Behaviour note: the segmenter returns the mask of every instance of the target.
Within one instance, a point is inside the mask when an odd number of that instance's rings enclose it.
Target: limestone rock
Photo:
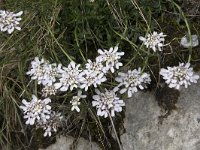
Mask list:
[[[57,139],[56,143],[51,145],[45,149],[38,149],[41,150],[71,150],[70,148],[73,143],[74,139],[73,137],[67,136],[69,137],[59,136],[61,137],[57,137]],[[90,142],[84,139],[85,138],[80,138],[78,141],[77,145],[76,150],[101,150],[101,148],[95,143],[94,142]]]
[[[187,36],[182,37],[181,40],[180,45],[184,47],[185,48],[189,48],[191,44],[191,47],[195,47],[199,45],[199,43],[198,36],[196,35],[191,35],[191,40],[192,40],[190,45],[189,37],[188,39]]]
[[[143,92],[137,93],[133,98],[126,100],[125,125],[126,132],[120,137],[124,150],[200,150],[200,88],[200,80],[199,82],[190,86],[187,89],[183,88],[180,91],[180,96],[178,100],[177,106],[177,110],[175,110],[166,118],[164,120],[162,124],[159,121],[158,117],[164,114],[163,113],[155,100],[154,93],[150,92]]]

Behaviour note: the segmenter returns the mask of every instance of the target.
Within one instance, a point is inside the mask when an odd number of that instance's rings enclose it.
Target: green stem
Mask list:
[[[113,121],[109,111],[108,110],[108,114],[113,128],[114,132],[115,135],[119,146],[120,150],[123,150],[122,145],[121,147],[120,141],[117,134]]]
[[[47,24],[46,21],[45,23],[50,34],[56,43],[65,55],[70,61],[74,61],[72,59],[62,47],[58,41],[55,37],[53,32],[52,32],[50,28]]]
[[[192,53],[192,40],[190,27],[186,17],[181,9],[181,7],[172,0],[168,0],[173,3],[179,11],[183,18],[187,28],[188,32],[190,46],[189,49],[189,53],[188,62],[190,62]]]

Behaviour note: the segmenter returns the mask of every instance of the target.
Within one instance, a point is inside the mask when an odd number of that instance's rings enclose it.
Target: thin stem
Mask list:
[[[136,9],[138,9],[141,16],[145,22],[149,31],[150,28],[149,25],[142,11],[135,0],[131,0],[132,3]]]
[[[21,98],[25,91],[25,88],[20,95],[19,97]],[[32,81],[31,79],[27,85],[27,88],[29,86]]]
[[[123,149],[121,145],[120,141],[117,134],[114,123],[113,122],[112,118],[109,111],[108,110],[108,114],[113,128],[114,132],[115,135],[119,146],[120,150],[124,150]]]
[[[179,11],[183,18],[186,25],[188,31],[189,41],[190,46],[189,47],[189,53],[188,62],[190,62],[192,53],[192,40],[190,27],[186,17],[183,12],[180,6],[173,1],[174,0],[168,0],[173,3]]]
[[[50,28],[47,24],[46,22],[46,24],[47,28],[50,34],[56,43],[65,55],[70,61],[74,61],[72,59],[62,47],[58,41],[55,37],[53,32],[52,32]]]

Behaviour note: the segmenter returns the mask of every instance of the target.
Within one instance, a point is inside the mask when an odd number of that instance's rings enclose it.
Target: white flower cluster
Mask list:
[[[114,68],[119,69],[120,66],[123,66],[123,64],[118,61],[121,57],[122,56],[124,55],[124,52],[116,52],[118,51],[118,47],[117,46],[113,48],[112,46],[109,50],[110,51],[104,50],[99,49],[98,52],[100,54],[97,58],[98,61],[102,63],[105,63],[105,67],[103,69],[104,72],[107,72],[109,69],[113,74],[114,72]]]
[[[146,47],[146,48],[150,48],[153,49],[154,52],[158,51],[156,50],[162,51],[162,47],[164,46],[164,43],[166,35],[165,36],[162,32],[158,34],[158,33],[154,31],[153,34],[147,34],[147,36],[145,37],[140,36],[139,38],[142,42],[143,40],[143,42]]]
[[[97,115],[100,116],[104,116],[104,118],[107,118],[109,114],[110,113],[113,118],[115,116],[115,112],[121,112],[122,110],[122,106],[125,106],[125,104],[122,99],[121,101],[117,96],[114,90],[109,90],[105,89],[105,93],[101,93],[98,89],[95,89],[95,91],[97,94],[98,95],[93,95],[94,102],[93,100],[92,102],[92,106],[96,107],[97,109]]]
[[[57,130],[57,128],[60,124],[62,117],[60,113],[55,113],[55,112],[51,110],[51,106],[48,104],[52,101],[48,98],[46,98],[42,100],[37,98],[35,95],[32,95],[32,100],[29,102],[27,102],[24,98],[22,101],[23,105],[19,107],[23,110],[24,116],[24,118],[27,119],[26,124],[32,125],[36,124],[37,127],[40,127],[44,129],[45,131],[44,136],[48,136],[47,135],[51,136],[51,132],[53,131],[56,132]]]
[[[51,106],[49,105],[48,104],[52,101],[48,98],[47,98],[43,100],[39,99],[34,95],[32,95],[32,100],[29,102],[24,99],[23,98],[22,102],[24,105],[25,106],[21,106],[19,107],[23,110],[24,114],[24,118],[27,119],[26,124],[28,124],[32,125],[41,120],[44,122],[45,122],[50,118]]]
[[[81,72],[79,76],[80,87],[81,89],[85,89],[85,91],[87,91],[89,87],[93,85],[94,87],[98,87],[96,86],[101,84],[101,83],[106,81],[107,80],[104,73],[103,72],[103,68],[104,68],[101,62],[98,62],[97,58],[95,63],[90,60],[89,59],[87,64],[86,62],[86,69]]]
[[[55,85],[50,85],[52,86],[45,86],[42,90],[42,94],[43,92],[42,96],[45,97],[49,96],[50,95],[55,95],[57,93],[57,89],[56,89]]]
[[[71,61],[67,67],[65,67],[60,64],[59,65],[55,64],[56,63],[50,64],[49,62],[42,58],[41,61],[37,56],[31,63],[31,67],[29,71],[28,70],[27,75],[31,76],[31,80],[37,80],[38,84],[42,84],[44,87],[42,90],[43,96],[46,97],[50,95],[55,95],[57,91],[60,91],[65,92],[69,90],[71,91],[76,90],[78,89],[78,92],[77,96],[73,96],[71,101],[70,102],[72,105],[71,111],[75,110],[80,113],[80,108],[78,107],[80,104],[80,99],[85,98],[86,98],[86,95],[82,95],[82,91],[80,90],[79,89],[84,89],[86,92],[90,86],[94,86],[95,88],[99,85],[107,80],[106,78],[106,74],[110,70],[113,74],[115,70],[115,69],[119,69],[119,67],[123,65],[119,60],[124,54],[124,52],[118,52],[118,48],[116,45],[114,48],[112,47],[108,50],[103,50],[99,49],[98,51],[99,55],[96,58],[94,62],[89,59],[88,59],[84,70],[80,69],[80,64],[76,64],[75,62]]]
[[[49,138],[52,134],[52,132],[57,132],[58,127],[62,126],[61,125],[62,120],[63,116],[61,116],[61,113],[58,113],[54,111],[52,111],[50,115],[50,117],[46,122],[42,121],[38,122],[37,126],[36,124],[37,128],[43,128],[44,132],[45,130],[44,137],[49,136]]]
[[[54,63],[55,64],[50,64],[49,62],[44,60],[43,57],[40,61],[38,57],[34,57],[36,58],[31,62],[31,70],[27,72],[27,75],[30,75],[32,80],[37,80],[38,84],[41,84],[45,86],[50,86],[56,81],[56,77],[60,76],[59,75],[59,70],[61,69],[61,65],[60,64],[58,65]]]
[[[182,63],[179,63],[179,66],[169,67],[167,67],[167,69],[162,68],[160,71],[160,75],[162,75],[164,80],[167,80],[165,81],[169,86],[171,88],[179,89],[181,85],[182,86],[185,86],[185,88],[189,87],[187,86],[192,84],[190,83],[197,83],[197,81],[199,78],[199,76],[198,75],[194,75],[193,68],[190,68],[190,63],[185,63],[187,64]]]
[[[69,67],[63,67],[60,63],[59,65],[55,64],[51,64],[43,59],[39,60],[37,56],[31,63],[31,67],[30,71],[27,72],[27,75],[31,76],[32,81],[33,80],[37,80],[38,84],[41,84],[45,86],[43,90],[44,94],[43,95],[45,96],[55,94],[57,90],[64,91],[68,91],[69,88],[71,91],[76,88],[86,89],[84,90],[87,91],[89,87],[93,85],[95,88],[103,82],[107,80],[105,76],[106,74],[110,69],[113,74],[115,68],[119,70],[119,67],[123,65],[123,64],[119,62],[119,60],[124,53],[125,52],[116,52],[118,51],[118,47],[117,46],[113,48],[112,47],[108,50],[110,51],[104,50],[104,51],[99,49],[98,51],[100,55],[96,58],[94,63],[88,59],[84,70],[78,69],[80,68],[80,64],[76,64],[76,63],[72,61],[68,66]]]
[[[0,31],[4,32],[6,31],[10,34],[15,30],[13,29],[21,30],[21,27],[19,27],[19,22],[22,20],[20,16],[23,14],[23,11],[21,11],[17,13],[7,11],[3,10],[0,10]]]
[[[118,90],[118,88],[123,86],[124,87],[120,90],[120,94],[122,94],[126,92],[127,90],[128,94],[128,97],[132,97],[132,94],[138,91],[138,88],[142,90],[142,89],[146,88],[146,84],[150,84],[151,80],[150,78],[150,74],[145,73],[141,72],[141,68],[138,68],[138,70],[136,69],[132,70],[128,70],[128,72],[126,73],[119,72],[118,75],[119,76],[114,79],[118,82],[119,82],[119,85],[114,89]]]
[[[79,103],[80,99],[85,98],[86,98],[86,95],[82,95],[82,91],[80,90],[79,89],[77,96],[73,96],[71,101],[70,102],[72,105],[71,111],[72,109],[72,111],[75,110],[78,112],[80,112],[80,108],[78,106],[80,105],[80,101]]]
[[[86,69],[82,71],[79,75],[80,88],[83,89],[85,89],[86,92],[91,85],[93,85],[96,89],[97,85],[99,85],[107,80],[105,76],[108,71],[111,70],[112,73],[114,73],[114,68],[119,69],[119,67],[123,65],[123,64],[119,62],[119,60],[124,54],[124,52],[116,52],[118,51],[118,47],[116,45],[114,48],[112,47],[108,50],[110,51],[98,49],[98,53],[100,54],[97,58],[96,56],[95,62],[93,62],[90,60],[87,61],[86,65]]]
[[[43,92],[43,96],[47,97],[49,95],[55,95],[57,91],[57,90],[54,84],[57,78],[60,77],[60,71],[62,66],[60,64],[58,65],[54,63],[55,64],[50,64],[49,62],[44,60],[43,57],[40,61],[38,57],[34,57],[36,58],[31,62],[31,68],[27,73],[27,75],[31,76],[31,80],[37,80],[38,85],[39,84],[42,84],[44,87],[42,91]]]
[[[61,75],[61,78],[59,78],[59,82],[55,83],[55,87],[61,91],[67,91],[69,88],[72,92],[73,89],[78,87],[79,82],[78,77],[80,73],[83,70],[79,70],[80,64],[76,65],[75,62],[72,61],[68,66],[69,67],[63,67],[58,70],[58,71]]]

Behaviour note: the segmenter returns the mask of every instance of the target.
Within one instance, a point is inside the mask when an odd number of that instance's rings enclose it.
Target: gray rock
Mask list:
[[[190,45],[190,43],[189,38],[186,36],[182,37],[181,40],[180,45],[184,47],[185,48],[189,48],[191,44],[191,47],[197,47],[199,44],[198,36],[196,35],[191,35],[191,40],[192,40]]]
[[[200,150],[200,87],[200,80],[198,83],[190,86],[187,89],[183,88],[180,91],[180,96],[178,100],[177,106],[177,110],[174,110],[160,125],[158,117],[164,114],[163,113],[155,100],[154,93],[148,92],[141,92],[137,93],[134,97],[126,101],[125,124],[126,133],[120,137],[124,150]]]
[[[41,150],[71,150],[70,148],[72,145],[74,140],[76,140],[72,137],[68,136],[69,137],[59,136],[61,137],[57,137],[57,139],[56,143],[51,145],[45,149],[38,149]],[[76,150],[101,150],[101,148],[95,143],[94,142],[90,142],[86,140],[83,138],[79,138],[77,145]]]

